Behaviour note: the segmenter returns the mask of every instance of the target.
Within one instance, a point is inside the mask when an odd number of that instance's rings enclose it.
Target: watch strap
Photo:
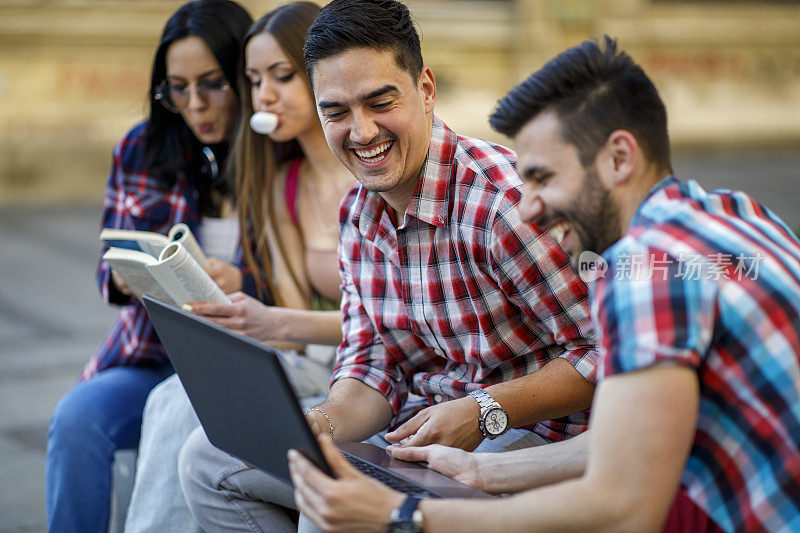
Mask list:
[[[487,409],[494,407],[500,407],[499,403],[494,400],[489,393],[482,389],[478,389],[469,393],[478,403],[482,413]]]
[[[387,531],[395,531],[394,525],[408,525],[413,527],[415,531],[422,533],[422,513],[418,508],[421,498],[413,496],[408,496],[400,506],[392,511],[389,522]]]

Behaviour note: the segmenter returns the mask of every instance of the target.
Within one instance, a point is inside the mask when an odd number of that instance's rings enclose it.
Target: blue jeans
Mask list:
[[[78,383],[62,397],[50,421],[46,469],[46,501],[49,530],[59,532],[107,532],[109,520],[113,454],[119,449],[136,448],[140,437],[143,407],[150,390],[172,373],[172,368],[165,366],[154,368],[128,367],[113,367],[100,372],[87,381]]]

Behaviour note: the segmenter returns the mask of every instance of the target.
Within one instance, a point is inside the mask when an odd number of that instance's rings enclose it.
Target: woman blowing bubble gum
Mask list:
[[[325,140],[303,65],[302,48],[305,33],[320,8],[311,2],[291,2],[270,12],[254,23],[245,37],[239,76],[241,116],[234,138],[230,159],[237,182],[237,209],[241,227],[247,229],[247,240],[257,243],[254,254],[245,249],[248,264],[274,297],[275,305],[270,307],[241,292],[230,295],[232,303],[216,306],[192,303],[191,311],[232,330],[282,348],[302,349],[305,344],[338,345],[341,341],[340,282],[337,268],[338,204],[356,180],[334,157]],[[201,437],[202,431],[177,377],[172,377],[157,387],[147,399],[136,479],[125,531],[199,531],[184,501],[178,479],[178,455],[189,434],[196,429]],[[282,360],[295,389],[308,405],[315,405],[328,390],[331,360],[312,359],[292,349],[282,352]]]

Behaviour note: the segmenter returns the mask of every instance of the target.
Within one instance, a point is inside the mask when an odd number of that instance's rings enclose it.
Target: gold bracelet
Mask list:
[[[333,441],[334,437],[334,429],[331,420],[325,411],[318,407],[314,407],[305,412],[306,416],[307,414],[313,411],[317,411],[323,414],[323,415],[326,419],[329,425],[330,433],[331,440]]]

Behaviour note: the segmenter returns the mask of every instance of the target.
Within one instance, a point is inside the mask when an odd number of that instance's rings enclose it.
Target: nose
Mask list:
[[[533,191],[528,185],[522,186],[522,198],[518,205],[518,210],[522,221],[527,223],[536,222],[541,222],[545,217],[546,207],[542,199],[537,192]]]
[[[352,113],[352,118],[350,132],[350,140],[354,143],[365,145],[369,144],[379,133],[379,129],[377,125],[368,114],[362,111],[357,111]]]
[[[187,109],[195,111],[204,109],[208,103],[198,92],[196,87],[189,87],[188,94],[188,98]]]
[[[258,111],[266,111],[268,107],[275,103],[277,100],[277,94],[272,85],[267,80],[263,79],[257,87],[254,87],[253,102],[254,108]]]

